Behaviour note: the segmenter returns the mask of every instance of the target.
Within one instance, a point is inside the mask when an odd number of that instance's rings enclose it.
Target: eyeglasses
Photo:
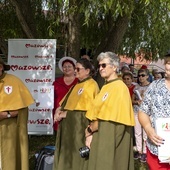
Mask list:
[[[138,75],[138,77],[145,77],[147,75],[144,74],[140,74],[142,75]]]
[[[98,64],[98,68],[103,67],[101,68],[106,68],[106,66],[112,64],[110,63],[101,63],[103,64]]]
[[[75,69],[78,73],[81,69],[85,69],[83,67],[81,68],[77,67]]]

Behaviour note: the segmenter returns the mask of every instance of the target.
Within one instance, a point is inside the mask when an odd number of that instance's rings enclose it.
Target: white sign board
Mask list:
[[[54,98],[54,89],[52,85],[55,79],[55,72],[56,50],[56,40],[50,39],[8,39],[8,62],[11,66],[10,74],[13,74],[20,78],[23,81],[30,91],[32,95],[35,100],[35,104],[34,104],[29,107],[28,130],[28,134],[53,134],[53,122],[52,113]]]

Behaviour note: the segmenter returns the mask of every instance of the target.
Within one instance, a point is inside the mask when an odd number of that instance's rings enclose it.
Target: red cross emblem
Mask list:
[[[4,86],[4,90],[6,94],[8,94],[12,93],[12,86]]]

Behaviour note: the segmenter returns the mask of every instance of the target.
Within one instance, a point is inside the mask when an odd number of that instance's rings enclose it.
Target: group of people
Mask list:
[[[93,78],[95,71],[94,67],[89,59],[84,57],[77,61],[70,57],[64,57],[59,61],[58,66],[63,73],[62,77],[57,78],[53,84],[55,93],[54,110],[54,130],[56,130],[56,147],[54,159],[53,170],[101,170],[105,169],[110,170],[134,170],[134,159],[133,144],[135,143],[138,151],[136,155],[141,161],[146,159],[150,170],[170,170],[170,163],[160,163],[158,156],[158,148],[166,141],[161,136],[157,135],[155,128],[155,120],[162,117],[166,118],[170,116],[170,51],[165,57],[165,78],[153,81],[152,84],[149,80],[149,71],[145,68],[140,69],[137,75],[138,79],[138,83],[133,83],[133,74],[128,71],[124,72],[121,78],[118,76],[120,60],[118,56],[112,52],[102,52],[97,56],[98,66],[98,71],[105,82],[100,91],[97,83]],[[5,73],[11,68],[0,59],[0,98],[1,102],[0,107],[0,170],[28,170],[28,141],[27,130],[28,106],[34,102],[33,98],[23,83],[15,76]]]
[[[101,54],[97,57],[98,63],[98,69],[101,77],[105,79],[105,83],[100,91],[97,82],[92,77],[95,72],[94,67],[90,61],[86,58],[79,59],[74,66],[75,73],[75,77],[78,81],[68,92],[60,102],[59,107],[55,109],[54,121],[59,122],[59,126],[57,132],[56,143],[56,147],[53,170],[101,170],[105,169],[109,170],[116,169],[127,169],[132,170],[134,169],[133,150],[133,140],[132,129],[134,125],[134,120],[132,104],[128,89],[121,79],[118,76],[120,58],[114,53],[110,52],[106,52]],[[82,158],[78,150],[84,146],[86,146],[90,149],[89,157]],[[65,69],[63,63],[59,62],[59,69],[62,64],[62,70],[65,76]],[[67,72],[70,72],[68,67]],[[56,81],[58,81],[57,77]]]
[[[146,66],[142,66],[138,71],[134,78],[134,76],[130,67],[135,67],[131,63],[130,66],[125,66],[123,69],[122,79],[127,86],[129,90],[132,100],[133,110],[134,108],[135,123],[133,136],[134,138],[133,142],[134,148],[134,159],[140,159],[141,162],[147,162],[149,166],[149,169],[153,170],[162,169],[170,170],[170,165],[167,163],[160,163],[160,160],[158,158],[158,148],[164,143],[164,139],[157,135],[155,130],[156,126],[155,125],[155,121],[160,118],[167,118],[170,116],[169,111],[170,113],[170,108],[168,104],[170,100],[170,89],[169,85],[170,81],[170,50],[164,59],[165,69],[165,73],[158,72],[158,70],[154,69],[151,75]],[[135,78],[137,78],[136,80],[135,82]],[[152,78],[150,78],[153,77],[153,81]]]

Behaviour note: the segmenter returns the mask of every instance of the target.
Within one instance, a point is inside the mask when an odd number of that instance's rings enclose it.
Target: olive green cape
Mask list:
[[[28,133],[27,129],[28,111],[28,106],[32,104],[34,101],[29,91],[22,81],[14,75],[3,73],[0,77],[0,112],[14,110],[18,110],[18,116],[13,118],[8,118],[1,120],[0,121],[0,169],[5,170],[27,170],[29,169],[28,162]]]
[[[98,132],[94,133],[91,145],[90,155],[87,170],[134,170],[133,150],[132,127],[121,124],[115,122],[107,121],[101,121],[100,119],[99,124],[99,128]]]
[[[58,131],[57,132],[56,144],[56,148],[54,160],[53,170],[86,170],[87,166],[88,160],[81,158],[79,152],[79,148],[85,146],[85,130],[89,122],[85,115],[86,112],[99,89],[97,84],[93,79],[89,78],[87,78],[87,79],[75,85],[68,93],[62,102],[62,108],[63,110],[67,110],[67,114],[65,118],[60,122]]]
[[[2,170],[29,170],[29,165],[28,167],[29,162],[28,155],[28,142],[27,127],[28,113],[28,109],[26,108],[22,109],[20,109],[17,117],[13,118],[5,119],[0,121],[0,150],[1,154],[0,156],[1,166]]]
[[[67,118],[62,120],[59,125],[59,128],[57,132],[56,145],[55,157],[54,163],[53,170],[86,170],[88,161],[80,157],[79,150],[81,147],[85,146],[85,137],[84,132],[89,122],[88,121],[85,117],[85,112],[77,111],[68,111],[67,116]]]

